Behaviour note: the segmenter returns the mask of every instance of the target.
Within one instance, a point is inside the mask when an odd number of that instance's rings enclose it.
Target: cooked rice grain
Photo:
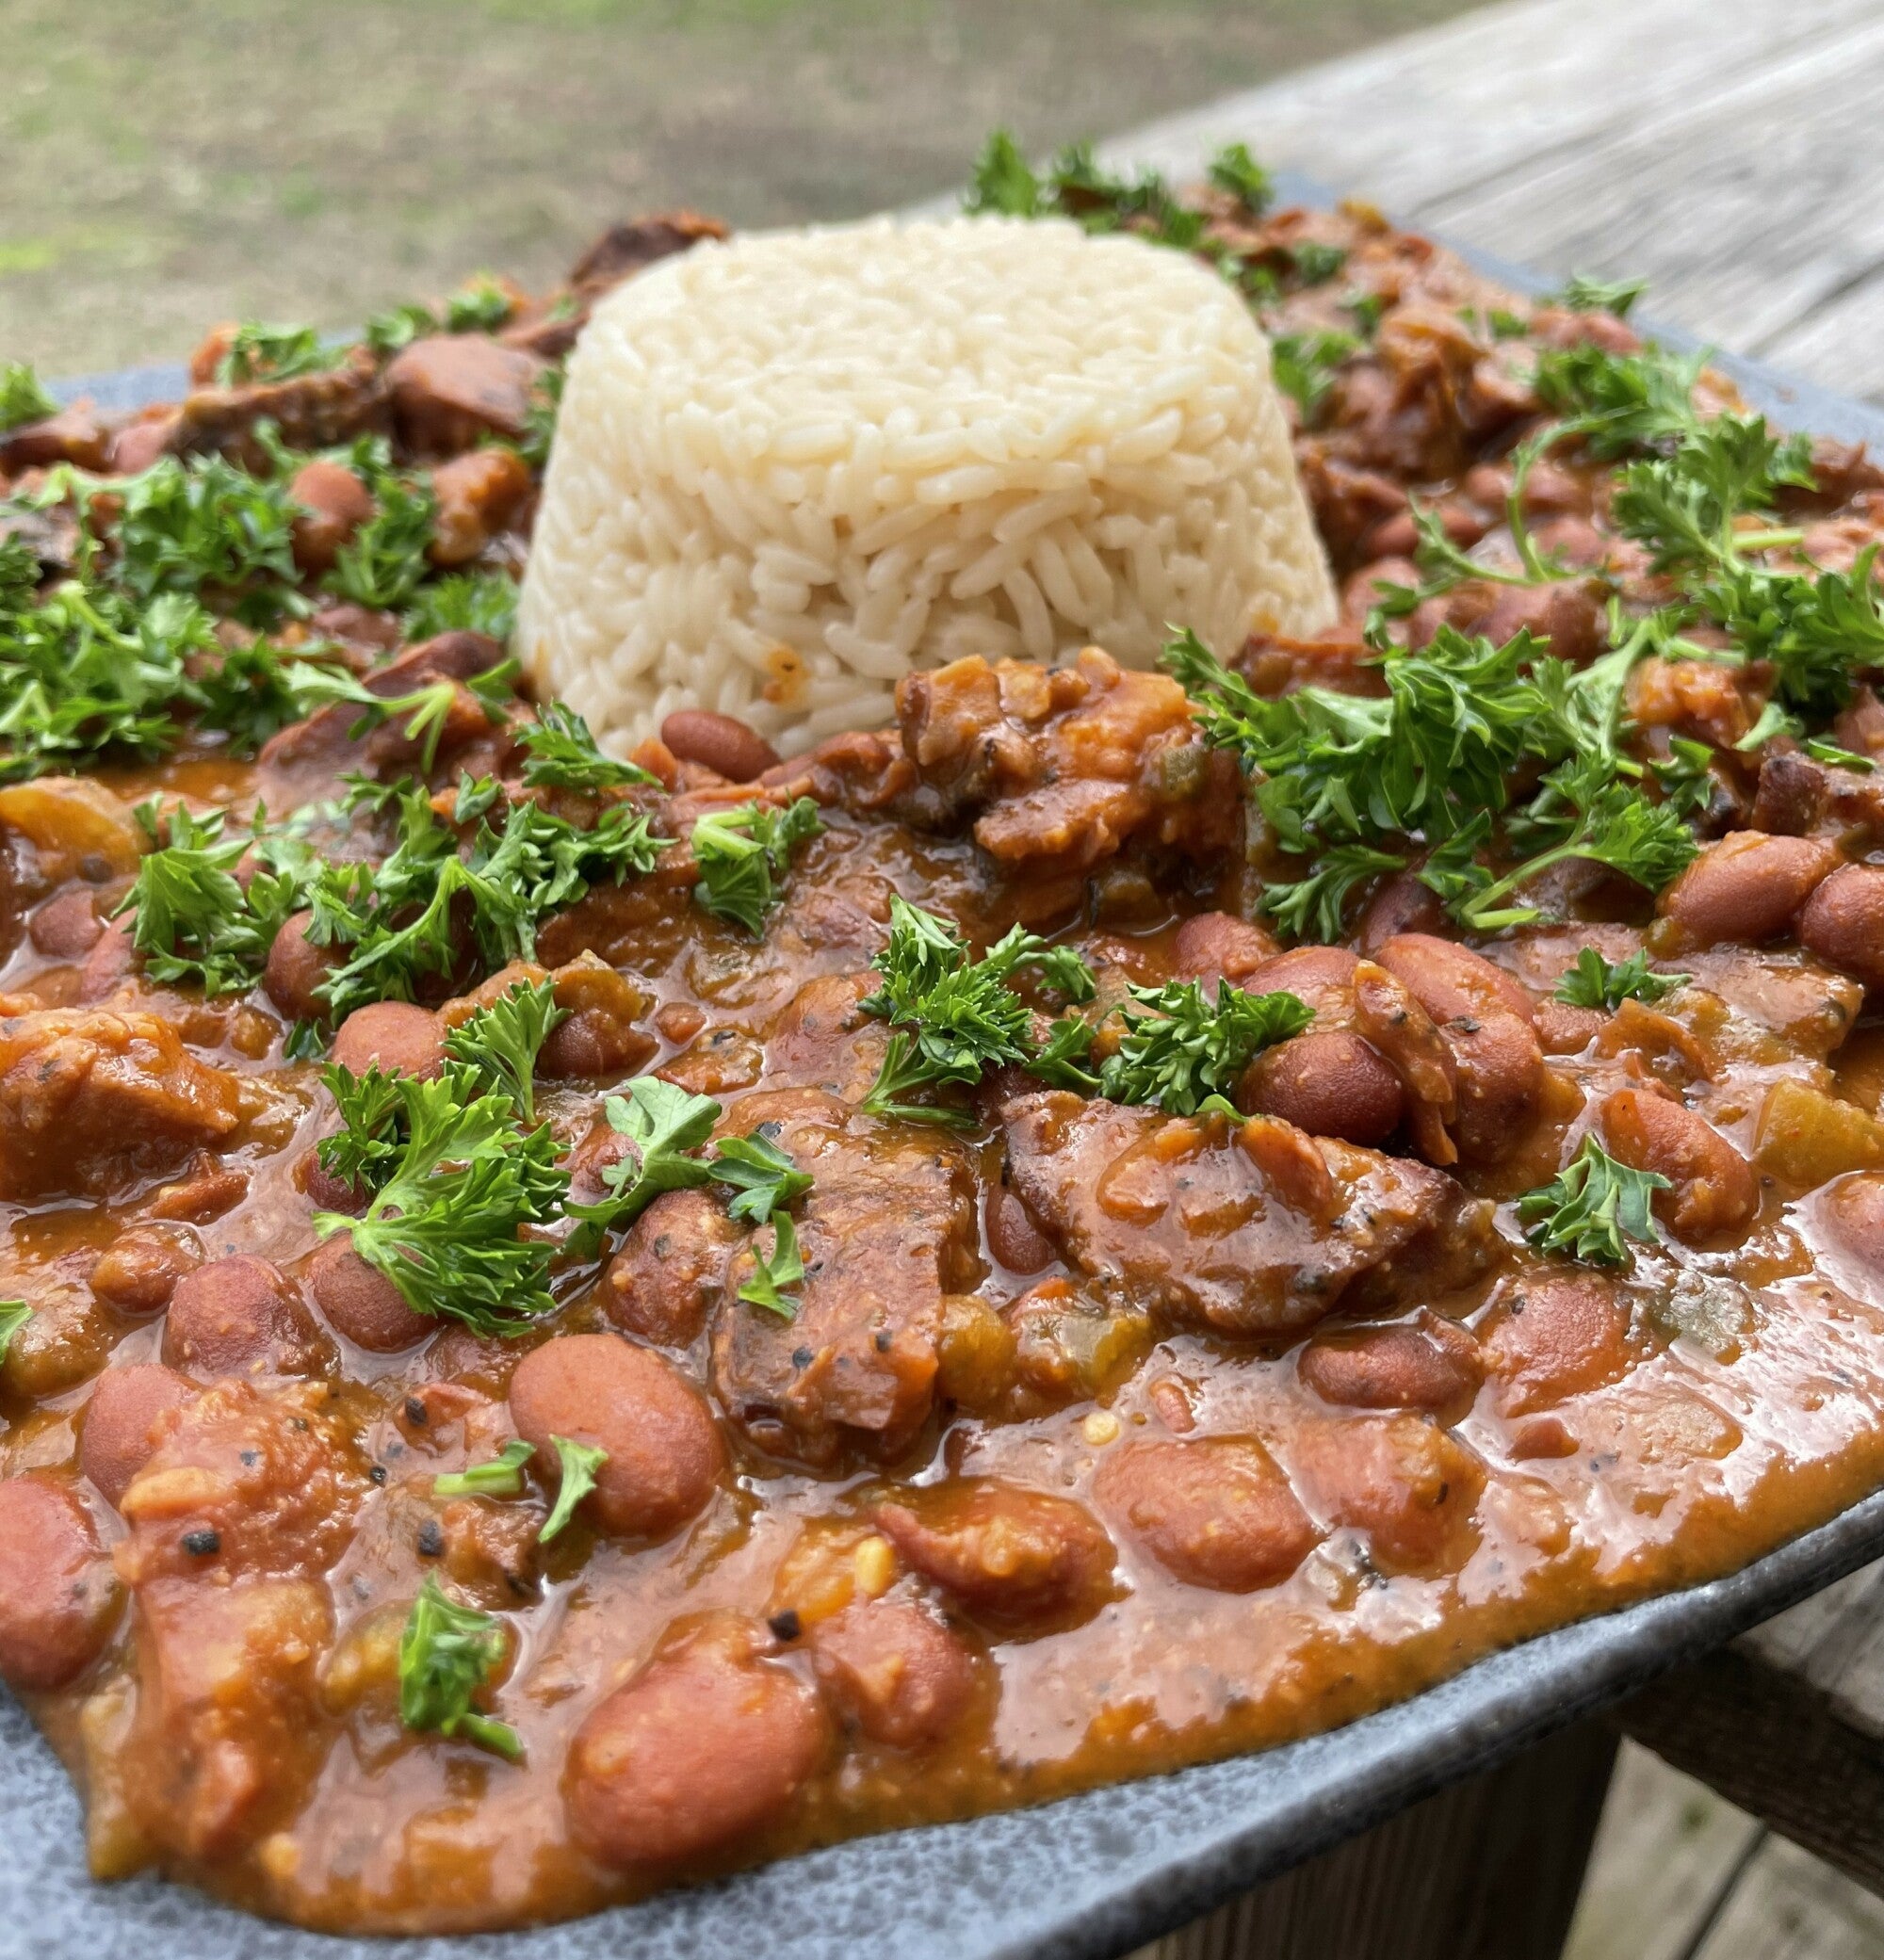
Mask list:
[[[901,674],[973,653],[1047,660],[1090,640],[1131,665],[1150,664],[1173,622],[1227,653],[1253,628],[1310,635],[1335,611],[1327,568],[1297,483],[1265,341],[1234,291],[1196,260],[1126,235],[1090,237],[1070,223],[981,219],[903,225],[888,221],[706,243],[632,280],[600,305],[572,357],[522,597],[519,639],[540,691],[568,699],[619,750],[653,732],[673,708],[699,705],[743,718],[788,753],[836,731],[885,721]]]

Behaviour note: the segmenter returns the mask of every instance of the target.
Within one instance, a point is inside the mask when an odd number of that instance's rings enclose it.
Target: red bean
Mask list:
[[[1449,1433],[1419,1416],[1400,1415],[1349,1417],[1306,1424],[1290,1439],[1291,1465],[1310,1500],[1330,1521],[1366,1533],[1373,1562],[1388,1570],[1426,1571],[1454,1567],[1469,1550],[1470,1517],[1485,1482],[1484,1466]]]
[[[306,1280],[310,1292],[332,1327],[348,1340],[371,1353],[396,1353],[411,1347],[438,1330],[437,1319],[413,1310],[393,1282],[356,1252],[348,1234],[340,1233],[321,1246],[307,1266]]]
[[[317,946],[306,937],[313,914],[304,910],[286,918],[272,944],[264,971],[263,985],[270,999],[283,1013],[297,1019],[324,1020],[329,1013],[328,1003],[316,992],[341,962],[337,948]]]
[[[86,887],[71,887],[44,902],[34,912],[27,931],[35,949],[48,958],[70,962],[83,959],[98,944],[106,929],[97,915],[95,893]]]
[[[165,1363],[200,1381],[252,1372],[296,1373],[310,1366],[312,1331],[300,1297],[272,1263],[252,1255],[236,1255],[205,1264],[178,1282],[172,1294],[161,1347]]]
[[[1194,1442],[1150,1441],[1126,1445],[1104,1457],[1093,1488],[1096,1499],[1161,1564],[1187,1584],[1241,1594],[1276,1584],[1292,1573],[1314,1546],[1320,1535],[1296,1498],[1286,1477],[1260,1443],[1248,1437],[1214,1437]]]
[[[990,1184],[984,1201],[984,1222],[988,1249],[999,1265],[1018,1277],[1038,1273],[1055,1260],[1055,1247],[1036,1224],[1016,1193],[1004,1184]]]
[[[1177,930],[1172,946],[1172,964],[1179,978],[1203,980],[1213,996],[1215,980],[1225,979],[1241,987],[1259,965],[1276,956],[1279,949],[1274,938],[1260,928],[1227,913],[1209,912],[1185,919]]]
[[[1432,934],[1442,930],[1446,921],[1443,907],[1437,897],[1411,872],[1402,872],[1389,879],[1371,899],[1358,923],[1356,943],[1369,958],[1391,938],[1408,933]]]
[[[445,1060],[444,1030],[436,1013],[411,1002],[384,1001],[356,1009],[343,1023],[333,1045],[331,1060],[359,1077],[376,1064],[384,1073],[401,1073],[426,1080],[439,1075]]]
[[[1861,1174],[1844,1176],[1829,1187],[1826,1194],[1824,1217],[1834,1238],[1853,1256],[1864,1265],[1884,1272],[1884,1176]]]
[[[1238,1087],[1237,1106],[1247,1112],[1275,1115],[1315,1135],[1339,1138],[1362,1145],[1377,1145],[1395,1131],[1405,1113],[1405,1093],[1400,1078],[1373,1047],[1353,1031],[1337,1029],[1313,1029],[1262,1053],[1244,1073]]]
[[[1835,847],[1820,840],[1736,831],[1704,850],[1662,896],[1659,908],[1692,946],[1728,941],[1756,943],[1786,931],[1799,909],[1839,863]]]
[[[110,997],[138,968],[141,961],[133,942],[131,920],[121,916],[106,925],[80,966],[77,995],[79,1004],[93,1004]]]
[[[958,1724],[975,1695],[976,1662],[967,1646],[931,1612],[913,1602],[892,1598],[857,1599],[838,1613],[813,1626],[809,1639],[818,1681],[867,1736],[895,1747],[913,1748],[941,1740]]]
[[[159,1364],[142,1364],[110,1369],[99,1378],[85,1409],[80,1439],[80,1468],[114,1507],[156,1448],[155,1426],[162,1416],[190,1400],[197,1390],[181,1375]]]
[[[1352,1010],[1352,983],[1358,962],[1355,954],[1340,947],[1303,946],[1282,953],[1253,969],[1243,984],[1250,993],[1290,992],[1318,1012],[1331,1010],[1344,1015]]]
[[[359,476],[340,463],[317,459],[303,465],[289,481],[289,496],[303,509],[293,523],[293,551],[297,568],[305,575],[317,577],[332,569],[342,547],[349,541],[355,530],[374,514],[375,501]]]
[[[780,758],[770,743],[744,723],[729,716],[704,709],[682,709],[667,716],[661,726],[661,740],[678,759],[696,763],[735,783],[749,783],[778,765]]]
[[[1406,1408],[1437,1413],[1458,1410],[1472,1398],[1485,1375],[1485,1365],[1476,1339],[1465,1329],[1424,1309],[1411,1321],[1321,1334],[1303,1350],[1297,1366],[1302,1379],[1326,1401],[1351,1407],[1380,1409]]]
[[[992,1479],[964,1479],[909,1493],[910,1502],[880,1504],[874,1521],[908,1563],[993,1623],[1012,1627],[1089,1618],[1111,1594],[1114,1551],[1110,1539],[1090,1513],[1075,1501]]]
[[[119,1312],[134,1316],[147,1316],[162,1311],[170,1303],[179,1282],[202,1263],[202,1248],[194,1232],[159,1224],[131,1225],[97,1258],[89,1279],[94,1297]]]
[[[1380,948],[1378,962],[1398,979],[1430,1016],[1454,1059],[1457,1074],[1458,1110],[1455,1137],[1462,1157],[1495,1163],[1517,1148],[1533,1122],[1544,1084],[1544,1068],[1530,996],[1513,978],[1468,948],[1425,934],[1401,934]]]
[[[685,1645],[657,1656],[641,1673],[600,1703],[580,1726],[570,1748],[564,1788],[571,1822],[578,1837],[603,1860],[624,1867],[670,1864],[748,1838],[778,1816],[821,1763],[831,1742],[829,1723],[817,1692],[777,1661],[766,1660],[760,1630],[728,1616],[716,1616]]]
[[[1822,959],[1859,979],[1867,988],[1884,989],[1884,866],[1846,865],[1836,870],[1818,885],[1799,914],[1797,931],[1800,943]]]
[[[306,1197],[317,1209],[354,1214],[364,1211],[368,1201],[368,1192],[344,1181],[326,1170],[319,1160],[317,1149],[310,1149],[302,1157],[297,1170],[298,1179]]]
[[[117,1596],[109,1561],[101,1554],[90,1521],[73,1492],[48,1479],[28,1474],[0,1482],[0,1675],[14,1688],[45,1691],[63,1685],[85,1668],[104,1644]]]
[[[553,1436],[603,1449],[608,1454],[585,1506],[601,1529],[611,1533],[652,1538],[664,1537],[697,1514],[711,1498],[724,1466],[724,1451],[713,1417],[695,1386],[660,1355],[610,1335],[574,1335],[553,1339],[524,1357],[511,1382],[509,1405],[519,1434],[537,1448],[539,1462],[548,1470],[558,1463]]]
[[[1618,1159],[1635,1169],[1669,1178],[1671,1189],[1656,1191],[1651,1201],[1656,1214],[1681,1239],[1698,1242],[1745,1229],[1758,1208],[1758,1184],[1748,1161],[1699,1114],[1665,1095],[1629,1087],[1612,1093],[1601,1106],[1600,1120],[1608,1148]]]
[[[1501,1314],[1481,1338],[1488,1371],[1498,1384],[1501,1406],[1507,1416],[1529,1415],[1618,1379],[1633,1362],[1629,1313],[1609,1279],[1587,1273],[1554,1273],[1525,1281],[1513,1290]]]

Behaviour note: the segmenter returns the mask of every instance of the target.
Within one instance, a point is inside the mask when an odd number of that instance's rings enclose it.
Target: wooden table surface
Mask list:
[[[1242,140],[1258,157],[1376,203],[1395,219],[1551,275],[1647,276],[1653,316],[1845,394],[1884,404],[1884,0],[1519,0],[1136,131],[1099,146],[1108,162],[1151,164],[1182,178],[1222,141]],[[1622,1728],[1751,1815],[1623,1820],[1636,1845],[1635,1901],[1621,1901],[1615,1936],[1578,1949],[1642,1960],[1767,1960],[1771,1953],[1884,1953],[1884,1916],[1853,1945],[1807,1927],[1817,1869],[1764,1838],[1762,1823],[1884,1894],[1884,1564],[1880,1563],[1638,1697],[1618,1713]],[[1235,1953],[1347,1955],[1375,1947],[1327,1923],[1305,1937],[1304,1887],[1288,1882],[1160,1951],[1171,1960]],[[1459,1798],[1450,1826],[1402,1823],[1399,1852],[1425,1856],[1445,1831],[1485,1817],[1487,1794],[1522,1801],[1521,1778]],[[1315,1912],[1364,1891],[1358,1875],[1381,1863],[1365,1840],[1318,1875]],[[1562,1891],[1560,1871],[1535,1867],[1542,1889]],[[1426,1946],[1389,1939],[1380,1952],[1411,1954]],[[1625,1786],[1619,1803],[1648,1804]],[[1570,1850],[1587,1844],[1581,1819]]]

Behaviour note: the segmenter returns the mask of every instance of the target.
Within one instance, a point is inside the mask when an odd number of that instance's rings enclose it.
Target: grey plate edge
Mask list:
[[[1301,1741],[988,1817],[863,1838],[562,1925],[512,1933],[398,1941],[322,1936],[255,1920],[160,1879],[96,1886],[82,1871],[75,1796],[10,1694],[0,1703],[0,1801],[16,1813],[23,1795],[57,1840],[24,1888],[39,1912],[0,1924],[0,1954],[43,1952],[62,1919],[70,1939],[157,1937],[174,1960],[453,1959],[457,1956],[585,1960],[631,1949],[650,1960],[718,1953],[730,1939],[767,1927],[767,1960],[832,1960],[868,1951],[878,1960],[1114,1960],[1275,1875],[1689,1661],[1884,1553],[1884,1490],[1727,1577],[1575,1622],[1491,1655],[1405,1702]],[[1884,442],[1884,411],[1713,348],[1709,357],[1776,423],[1853,441]],[[893,1927],[856,1920],[855,1906],[938,1858],[961,1885],[962,1916],[919,1913]],[[62,402],[88,395],[103,408],[128,409],[178,397],[188,383],[183,364],[162,364],[48,383]],[[1446,235],[1428,232],[1489,277],[1535,297],[1557,283]],[[983,1843],[1013,1878],[1044,1855],[1045,1869],[1019,1899],[983,1890]],[[1331,207],[1340,195],[1312,177],[1275,171],[1278,202]],[[1189,1809],[1192,1796],[1214,1822],[1175,1828],[1176,1842],[1146,1846],[1159,1820],[1131,1812]],[[1691,351],[1703,342],[1649,316],[1636,324],[1664,344]],[[8,1790],[24,1749],[39,1755],[28,1791]],[[1080,1864],[1079,1839],[1100,1854]]]

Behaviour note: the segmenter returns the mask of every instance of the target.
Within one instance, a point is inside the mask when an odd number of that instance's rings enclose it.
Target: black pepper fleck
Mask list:
[[[445,1548],[445,1536],[441,1526],[437,1520],[430,1519],[420,1526],[417,1535],[417,1550],[422,1557],[435,1558],[441,1555]]]
[[[879,1353],[889,1352],[894,1340],[890,1330],[885,1329],[877,1332],[874,1336],[874,1347]]]
[[[260,1452],[252,1449],[244,1449],[238,1452],[239,1460],[245,1467],[254,1467],[261,1462]]]
[[[388,1474],[386,1466],[378,1463],[370,1466],[368,1473],[370,1481],[376,1484],[382,1485],[386,1482]]]
[[[219,1533],[213,1529],[204,1528],[191,1531],[182,1536],[181,1545],[184,1551],[191,1556],[205,1557],[218,1553],[220,1548]]]
[[[404,1413],[407,1420],[415,1426],[425,1426],[430,1418],[425,1403],[418,1397],[408,1397],[404,1403]]]
[[[808,1348],[802,1347],[794,1351],[791,1359],[793,1369],[802,1369],[809,1367],[814,1359],[814,1352]]]
[[[798,1611],[791,1609],[787,1609],[770,1616],[768,1622],[769,1628],[777,1639],[783,1642],[789,1642],[798,1639],[802,1630],[802,1624]]]

